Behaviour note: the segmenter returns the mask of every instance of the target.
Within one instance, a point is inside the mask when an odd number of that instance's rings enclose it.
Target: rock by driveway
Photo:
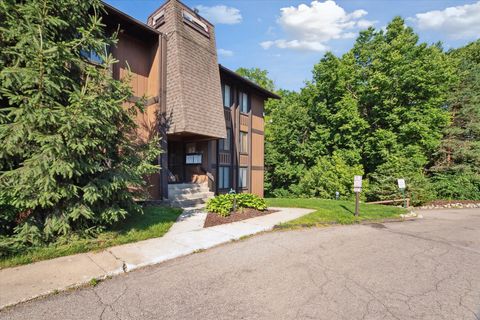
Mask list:
[[[480,209],[423,211],[424,219],[409,222],[308,229],[304,230],[273,232],[214,248],[210,250],[125,274],[103,282],[96,286],[52,296],[20,305],[0,312],[1,319],[309,319],[480,319]]]

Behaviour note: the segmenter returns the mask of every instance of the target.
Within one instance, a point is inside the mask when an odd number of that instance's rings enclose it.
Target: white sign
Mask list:
[[[399,189],[404,189],[406,188],[405,179],[398,179],[398,185]]]
[[[361,192],[362,186],[362,176],[357,175],[359,176],[354,176],[354,192]]]

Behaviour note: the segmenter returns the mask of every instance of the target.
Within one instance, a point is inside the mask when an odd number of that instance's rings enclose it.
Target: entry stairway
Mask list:
[[[186,210],[199,209],[203,209],[208,199],[214,197],[214,193],[209,190],[207,183],[200,184],[190,183],[184,183],[180,184],[168,184],[169,201],[168,201],[170,205],[176,207],[180,207]]]

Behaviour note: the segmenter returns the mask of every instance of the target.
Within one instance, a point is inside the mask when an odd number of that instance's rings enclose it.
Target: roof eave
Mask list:
[[[258,91],[268,98],[278,99],[282,98],[278,95],[274,93],[269,91],[250,80],[227,68],[220,64],[219,65],[220,70],[222,73],[222,71],[240,81],[246,84],[251,87],[257,91]]]

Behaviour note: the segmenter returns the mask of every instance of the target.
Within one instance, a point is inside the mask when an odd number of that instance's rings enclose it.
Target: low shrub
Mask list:
[[[266,209],[267,207],[265,200],[261,198],[256,195],[247,193],[242,193],[240,194],[225,194],[219,195],[211,199],[207,203],[206,208],[208,212],[216,213],[221,216],[226,217],[230,215],[233,209],[235,199],[237,208],[251,208],[262,211]]]

